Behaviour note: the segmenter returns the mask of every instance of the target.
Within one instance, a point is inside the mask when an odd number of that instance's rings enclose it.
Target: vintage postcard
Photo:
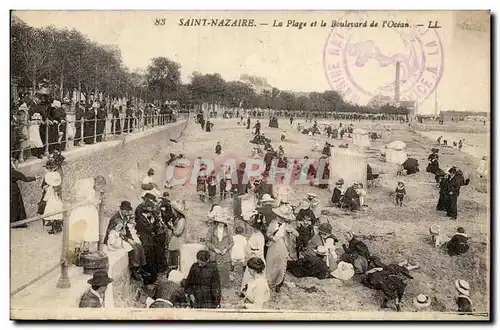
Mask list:
[[[16,320],[47,319],[170,320],[490,320],[491,247],[490,134],[490,11],[30,11],[12,10],[10,25],[11,78],[10,183],[10,316]]]

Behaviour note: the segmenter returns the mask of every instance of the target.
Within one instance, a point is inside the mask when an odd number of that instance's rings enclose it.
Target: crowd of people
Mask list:
[[[106,136],[130,133],[143,127],[149,127],[166,124],[175,121],[177,117],[177,111],[165,106],[160,108],[150,104],[141,104],[137,106],[130,100],[126,102],[110,101],[89,98],[80,100],[78,104],[69,98],[54,98],[49,88],[42,88],[32,95],[26,92],[19,93],[18,99],[14,101],[11,113],[11,156],[17,161],[27,160],[32,157],[41,159],[47,153],[51,153],[55,150],[64,151],[69,145],[77,146],[102,142]],[[70,112],[73,116],[69,117]]]
[[[206,173],[207,167],[202,165],[198,174],[196,191],[201,201],[209,201],[212,205],[206,217],[206,236],[202,241],[205,247],[196,253],[196,261],[185,275],[180,272],[181,246],[186,243],[188,219],[184,204],[173,199],[169,191],[161,192],[161,185],[154,182],[154,170],[150,169],[141,184],[141,203],[134,207],[130,201],[124,200],[109,222],[103,242],[109,250],[124,250],[128,252],[132,279],[138,284],[142,283],[148,296],[143,306],[150,308],[219,308],[223,306],[221,289],[230,286],[236,272],[242,273],[242,281],[238,293],[242,299],[238,307],[250,309],[267,309],[271,295],[280,293],[288,273],[296,277],[314,277],[321,280],[335,278],[342,281],[353,279],[369,289],[381,291],[385,297],[381,307],[386,308],[389,301],[394,301],[396,310],[400,311],[407,282],[413,278],[410,271],[420,268],[418,264],[383,262],[359,236],[352,232],[334,233],[332,225],[321,213],[324,208],[315,192],[310,192],[299,198],[292,198],[291,184],[284,184],[284,174],[277,174],[276,178],[270,178],[271,166],[287,168],[288,162],[283,146],[273,147],[270,139],[264,138],[264,152],[258,147],[253,155],[263,158],[266,168],[260,176],[248,177],[244,161],[236,168],[226,167]],[[59,233],[62,228],[62,219],[51,214],[62,208],[60,187],[63,176],[62,167],[64,160],[58,149],[54,149],[46,165],[47,171],[42,184],[44,194],[39,204],[40,212],[51,227],[51,233]],[[446,210],[450,218],[457,219],[456,208],[460,187],[469,183],[458,168],[453,167],[444,175],[439,175],[440,195],[437,210]],[[344,189],[344,180],[339,177],[331,194],[331,206],[355,212],[364,207],[367,191],[362,183],[355,182]],[[292,180],[297,180],[305,174],[311,186],[324,189],[329,187],[320,180],[330,178],[328,162],[330,146],[325,145],[320,161],[305,167],[297,161],[293,164]],[[104,307],[106,286],[113,281],[106,272],[95,272],[89,283],[90,287],[82,296],[79,307]],[[451,256],[468,252],[467,237],[464,228],[459,227],[453,237],[439,246],[444,246]],[[455,284],[460,295],[457,299],[459,311],[472,312],[468,282],[458,279]],[[97,206],[99,193],[105,184],[104,178],[97,177],[90,180],[83,195]],[[235,206],[247,195],[254,196],[256,203],[252,212],[242,213],[241,205],[229,211],[220,202],[231,197]],[[84,236],[73,235],[71,240],[81,242],[80,251],[91,250],[99,238],[94,235]],[[10,222],[19,221],[26,217],[19,188],[17,189],[15,213]],[[437,176],[440,172],[438,151],[433,150],[427,170]],[[402,207],[406,189],[404,182],[400,181],[394,191],[396,204]],[[203,130],[212,131],[214,123],[200,114],[195,118]],[[28,182],[36,180],[16,170],[11,180],[11,190],[18,180]],[[429,297],[420,294],[413,301],[418,308],[429,307]],[[253,127],[253,137],[264,136],[258,119]],[[434,227],[429,230],[434,241],[439,240],[440,230]],[[173,161],[179,156],[172,154],[166,166],[174,166]],[[215,154],[220,155],[223,147],[217,142]],[[333,129],[326,128],[328,136],[336,137]],[[353,132],[353,124],[345,127],[345,133]],[[278,118],[274,117],[271,127],[277,127]],[[250,130],[251,118],[247,117],[246,128]],[[367,177],[371,171],[368,165]]]

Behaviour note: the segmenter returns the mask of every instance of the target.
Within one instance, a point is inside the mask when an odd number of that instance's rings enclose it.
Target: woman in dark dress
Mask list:
[[[102,142],[106,124],[107,113],[105,108],[101,106],[102,107],[98,108],[96,118],[97,116],[96,133],[96,142]]]
[[[84,126],[84,140],[85,144],[93,144],[94,142],[95,127],[96,125],[95,119],[96,117],[94,108],[90,108],[86,110],[84,115],[85,119]]]
[[[111,131],[114,132],[115,135],[117,135],[121,134],[121,130],[120,113],[118,108],[114,107],[113,106],[112,114],[113,112],[112,127]]]
[[[27,177],[22,173],[18,171],[11,165],[10,191],[10,223],[23,220],[27,218],[26,212],[20,189],[16,181],[29,182],[36,181],[36,177]],[[14,228],[24,228],[28,226],[25,224]]]

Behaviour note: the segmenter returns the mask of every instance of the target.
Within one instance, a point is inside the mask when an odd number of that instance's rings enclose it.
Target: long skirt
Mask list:
[[[227,260],[223,260],[219,262],[217,262],[217,268],[218,268],[221,285],[221,287],[226,288],[230,286],[230,280],[231,262]]]
[[[275,287],[281,284],[284,280],[286,272],[287,262],[287,258],[288,254],[284,239],[278,240],[278,241],[271,243],[267,250],[266,261],[266,276],[268,283],[270,287]]]
[[[445,194],[440,194],[440,195],[436,209],[438,211],[447,211],[449,207],[448,208],[449,202],[449,196]]]
[[[10,222],[14,222],[27,219],[24,203],[23,202],[22,195],[18,186],[17,183],[11,183],[10,206]]]

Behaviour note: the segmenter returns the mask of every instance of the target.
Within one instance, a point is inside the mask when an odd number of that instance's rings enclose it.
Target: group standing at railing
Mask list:
[[[87,103],[80,101],[78,105],[71,104],[71,100],[67,97],[61,100],[53,99],[49,94],[39,91],[33,96],[26,94],[21,94],[17,104],[11,114],[11,156],[17,161],[23,161],[32,157],[41,158],[50,154],[55,150],[63,151],[72,147],[101,142],[111,136],[119,135],[177,121],[178,114],[176,110],[166,108],[160,109],[151,104],[139,107],[135,107],[129,100],[124,108],[116,104],[102,103],[98,101]]]

